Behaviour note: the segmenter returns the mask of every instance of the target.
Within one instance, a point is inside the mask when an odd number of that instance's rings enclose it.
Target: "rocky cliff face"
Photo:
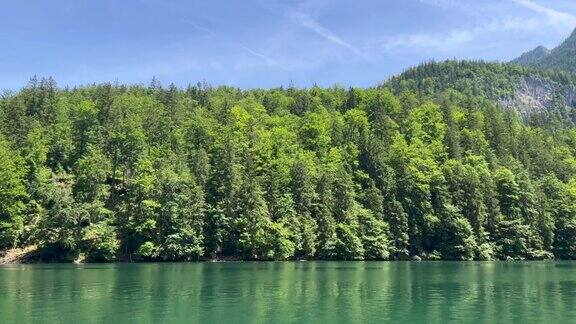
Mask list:
[[[529,67],[523,67],[513,64],[509,64],[463,61],[445,61],[443,62],[429,62],[408,70],[400,75],[389,80],[383,85],[398,93],[407,90],[431,96],[447,90],[454,90],[472,94],[492,100],[504,107],[518,111],[525,120],[529,120],[532,115],[536,114],[534,120],[545,121],[554,119],[571,125],[576,122],[576,74],[560,71]]]
[[[508,98],[502,98],[498,100],[499,104],[506,108],[514,109],[520,113],[523,117],[527,117],[533,114],[552,109],[562,105],[571,106],[575,106],[576,100],[576,88],[572,86],[563,85],[552,81],[540,78],[536,76],[528,76],[520,79],[512,96]]]

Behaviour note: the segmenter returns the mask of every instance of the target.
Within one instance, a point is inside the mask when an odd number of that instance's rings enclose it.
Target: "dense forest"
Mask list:
[[[287,88],[247,90],[198,84],[184,88],[164,86],[153,80],[149,86],[138,85],[102,84],[60,89],[52,79],[33,79],[19,92],[5,92],[0,99],[0,251],[33,246],[36,260],[63,261],[83,258],[89,261],[163,261],[221,259],[276,260],[295,259],[380,260],[497,260],[576,259],[576,130],[572,126],[576,119],[569,104],[542,114],[536,119],[525,119],[518,110],[501,108],[493,98],[513,95],[510,75],[531,73],[529,68],[476,62],[461,68],[458,62],[430,63],[374,88]],[[456,71],[475,75],[465,84],[446,86]],[[570,75],[550,76],[571,83]]]

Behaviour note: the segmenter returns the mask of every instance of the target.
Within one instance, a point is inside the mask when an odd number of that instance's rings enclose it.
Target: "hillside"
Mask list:
[[[576,29],[564,42],[557,47],[551,50],[548,50],[541,46],[540,46],[533,50],[524,54],[511,62],[513,63],[549,69],[554,69],[572,72],[576,72]]]
[[[523,65],[536,65],[546,57],[550,54],[551,51],[543,46],[538,46],[538,47],[531,51],[527,52],[523,54],[519,57],[515,59],[510,63],[513,63]]]
[[[549,124],[553,122],[571,126],[575,121],[574,109],[576,93],[576,76],[568,72],[553,70],[548,70],[532,67],[509,64],[462,61],[448,61],[444,62],[430,62],[408,70],[403,73],[388,80],[383,86],[392,88],[396,94],[406,90],[413,91],[425,96],[432,97],[449,89],[453,89],[467,94],[481,97],[492,101],[505,108],[513,109],[519,113],[525,121]]]
[[[432,97],[448,89],[452,89],[490,100],[505,108],[517,111],[524,121],[541,125],[561,125],[572,127],[576,121],[576,58],[576,29],[562,44],[552,50],[539,46],[533,50],[525,53],[509,63],[495,63],[463,61],[429,62],[410,69],[386,82],[383,86],[393,88],[396,94],[409,89],[427,97]]]
[[[548,89],[554,95],[574,86],[573,78],[568,74],[494,63],[448,62],[424,64],[388,81],[384,87],[366,89],[320,88],[288,88],[247,90],[199,85],[181,89],[174,86],[164,87],[154,81],[149,87],[105,84],[60,90],[52,79],[33,80],[23,90],[0,97],[0,256],[18,255],[18,260],[157,261],[180,261],[204,259],[284,260],[303,259],[374,260],[424,259],[437,260],[576,259],[576,131],[568,126],[571,116],[560,114],[560,108],[550,109],[538,123],[525,124],[512,109],[503,108],[498,102],[517,102],[523,81],[528,89]],[[33,256],[21,255],[21,251],[33,251]]]
[[[320,259],[341,260],[495,260],[576,259],[576,75],[568,69],[543,69],[548,64],[562,68],[575,45],[573,36],[552,52],[540,47],[509,64],[465,61],[430,62],[414,67],[374,88],[286,88],[245,90],[199,84],[185,88],[165,87],[154,80],[149,86],[109,84],[60,89],[52,79],[32,79],[26,88],[0,96],[0,256],[3,262],[32,261],[178,261],[215,259],[270,260]]]

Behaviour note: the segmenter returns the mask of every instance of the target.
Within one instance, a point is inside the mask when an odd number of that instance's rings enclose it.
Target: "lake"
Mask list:
[[[223,263],[208,262],[202,263],[104,264],[72,265],[68,264],[11,265],[0,267],[0,323],[51,322],[84,323],[89,322],[143,323],[150,322],[254,323],[373,322],[412,323],[479,322],[543,322],[554,323],[572,321],[576,318],[576,263],[562,262],[289,262],[235,262]]]

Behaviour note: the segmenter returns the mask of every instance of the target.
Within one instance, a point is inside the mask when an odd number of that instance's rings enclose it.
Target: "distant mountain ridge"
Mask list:
[[[570,36],[561,44],[557,47],[551,50],[549,50],[543,46],[539,46],[533,50],[525,53],[519,57],[511,61],[511,63],[537,67],[541,68],[562,70],[570,72],[576,72],[576,30],[574,30]]]
[[[543,46],[539,46],[533,50],[530,51],[523,54],[519,57],[513,60],[512,63],[514,63],[524,65],[536,65],[550,54],[551,51],[547,48]]]
[[[559,123],[572,127],[576,124],[576,30],[562,44],[551,50],[541,45],[534,49],[507,63],[476,61],[460,61],[450,60],[442,62],[427,62],[406,70],[402,73],[387,80],[382,86],[391,88],[397,95],[406,90],[433,98],[448,90],[454,90],[487,99],[501,107],[518,112],[524,120],[540,124]]]
[[[407,70],[401,74],[391,78],[381,86],[392,88],[395,93],[399,94],[406,90],[414,92],[424,96],[434,97],[448,90],[454,90],[487,99],[504,108],[510,109],[518,112],[524,120],[541,123],[553,120],[571,126],[576,122],[576,74],[560,70],[550,70],[524,65],[501,63],[494,63],[479,61],[446,61],[442,62],[428,62]]]

